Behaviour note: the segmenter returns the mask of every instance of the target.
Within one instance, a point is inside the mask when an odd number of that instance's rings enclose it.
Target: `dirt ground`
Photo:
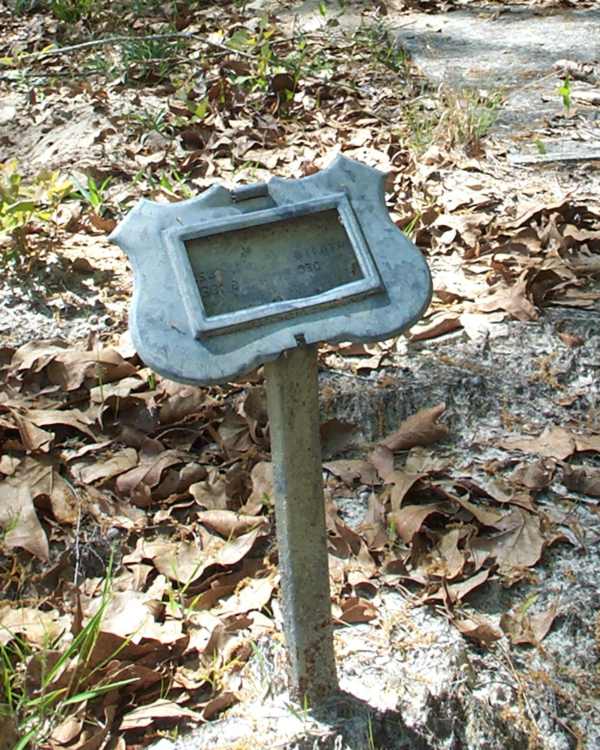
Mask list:
[[[0,346],[7,385],[1,392],[3,453],[10,457],[38,456],[17,446],[12,415],[50,407],[58,388],[35,380],[44,371],[39,359],[23,374],[24,346],[61,338],[77,353],[113,346],[126,377],[147,378],[124,333],[132,283],[126,260],[106,236],[140,196],[176,201],[221,180],[231,185],[279,176],[299,177],[325,165],[337,151],[389,172],[387,203],[392,217],[422,248],[433,274],[435,294],[428,316],[402,338],[364,348],[341,343],[322,347],[320,381],[323,418],[336,426],[329,442],[324,431],[326,495],[343,532],[366,553],[330,556],[341,696],[311,709],[290,705],[285,684],[285,658],[277,596],[243,613],[246,656],[211,699],[235,694],[196,728],[173,721],[115,725],[94,747],[182,750],[263,748],[553,750],[600,749],[600,569],[599,565],[600,369],[600,176],[600,5],[595,2],[493,2],[267,3],[257,0],[241,10],[227,4],[232,29],[219,37],[219,21],[206,9],[183,28],[229,46],[239,29],[257,29],[268,11],[275,47],[306,38],[315,59],[303,62],[290,105],[275,89],[274,76],[286,74],[274,64],[242,103],[234,84],[222,84],[231,69],[243,75],[244,56],[202,47],[197,70],[177,85],[140,74],[138,60],[125,77],[103,78],[97,72],[119,63],[112,48],[99,48],[29,65],[17,52],[39,53],[60,30],[44,13],[17,15],[0,3],[0,24],[6,22],[11,62],[0,70],[0,164],[18,159],[20,179],[48,193],[47,183],[35,183],[43,170],[57,170],[87,188],[52,206],[53,222],[28,224],[27,247],[14,254],[14,237],[5,233],[7,259],[0,284]],[[75,479],[58,443],[48,450],[77,488],[111,496],[121,510],[102,522],[119,537],[126,567],[161,565],[138,551],[156,533],[175,539],[168,514],[195,529],[206,507],[183,493],[140,506],[111,483]],[[426,445],[417,442],[396,452],[395,473],[366,480],[368,455],[410,415],[442,405],[436,414],[447,429]],[[463,516],[423,523],[394,559],[374,531],[390,529],[389,514],[460,497]],[[255,379],[222,396],[211,391],[214,436],[201,444],[198,461],[225,475],[227,461],[217,449],[233,431],[226,405],[235,403],[236,418],[250,419],[239,402],[260,387]],[[464,512],[473,514],[469,533],[485,537],[480,567],[460,530],[453,560],[441,541],[464,522]],[[82,451],[133,449],[89,411],[97,440]],[[501,526],[488,538],[482,511],[519,515],[521,530]],[[188,662],[174,703],[200,710]],[[62,554],[82,530],[50,520]],[[363,462],[354,479],[341,479],[335,459]],[[191,115],[218,78],[219,93],[206,95],[210,114]],[[6,588],[4,599],[29,601],[33,591]],[[348,600],[359,602],[361,615],[343,619]],[[256,469],[248,462],[246,486],[257,488]],[[133,502],[136,518],[123,523],[123,506]],[[73,736],[69,742],[40,747],[89,747]],[[268,451],[252,443],[251,454],[268,461]],[[256,58],[263,48],[258,43],[240,48]],[[170,385],[150,396],[159,406]],[[161,29],[155,18],[135,31]],[[152,440],[164,431],[146,426],[142,428]],[[97,203],[91,193],[108,179]]]

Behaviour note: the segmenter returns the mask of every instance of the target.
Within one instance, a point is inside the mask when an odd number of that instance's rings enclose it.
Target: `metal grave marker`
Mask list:
[[[167,378],[191,384],[225,383],[264,363],[265,367],[285,631],[290,667],[290,693],[297,698],[319,699],[337,688],[332,632],[320,444],[316,344],[323,341],[377,341],[399,334],[422,316],[431,298],[431,277],[422,255],[391,221],[385,205],[384,174],[345,157],[337,157],[330,167],[314,175],[296,180],[272,178],[268,182],[229,190],[216,185],[195,198],[171,205],[141,200],[110,236],[128,255],[134,270],[134,293],[129,325],[137,351],[146,364]]]

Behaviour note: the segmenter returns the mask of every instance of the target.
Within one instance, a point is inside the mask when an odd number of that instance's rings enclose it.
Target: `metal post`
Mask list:
[[[285,631],[290,669],[290,694],[295,699],[313,704],[338,689],[333,641],[322,473],[316,346],[303,346],[285,352],[276,360],[265,365],[266,385],[274,479],[276,519]]]

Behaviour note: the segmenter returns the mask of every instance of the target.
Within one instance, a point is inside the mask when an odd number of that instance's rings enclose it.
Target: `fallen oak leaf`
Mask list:
[[[356,438],[357,428],[355,424],[336,419],[332,419],[325,422],[320,425],[320,433],[322,452],[324,456],[333,456],[339,454],[351,445]]]
[[[493,312],[499,310],[504,310],[518,320],[527,321],[533,321],[538,319],[539,313],[536,307],[528,298],[529,292],[528,268],[511,287],[500,285],[488,296],[477,300],[474,304],[475,309],[482,312]]]
[[[158,699],[152,703],[144,706],[137,707],[128,713],[124,715],[119,727],[119,731],[127,731],[138,730],[146,728],[157,722],[166,721],[175,721],[179,722],[183,720],[200,722],[203,719],[201,714],[185,707],[183,707],[173,701],[165,699]]]
[[[484,526],[495,527],[502,521],[504,514],[489,508],[483,508],[457,495],[452,494],[448,494],[449,498],[458,504],[475,518],[478,522]]]
[[[228,691],[224,691],[204,705],[202,713],[202,718],[208,721],[210,720],[223,711],[235,704],[239,700],[235,693]]]
[[[541,459],[537,461],[519,464],[512,474],[511,480],[531,490],[540,491],[547,488],[552,481],[556,465],[554,461]]]
[[[336,460],[323,463],[323,468],[350,485],[357,480],[362,484],[369,485],[379,484],[379,480],[373,464],[366,461],[360,460]]]
[[[126,448],[105,459],[98,458],[92,459],[92,463],[88,460],[76,460],[69,464],[73,475],[76,479],[84,484],[91,484],[99,480],[106,481],[116,476],[121,475],[138,465],[138,456],[137,451],[133,448]]]
[[[411,328],[409,338],[410,342],[417,342],[423,340],[435,338],[462,328],[462,324],[458,313],[442,311],[434,314],[425,320]]]
[[[393,529],[402,539],[408,545],[420,530],[425,520],[430,516],[434,514],[441,514],[447,516],[451,516],[454,512],[451,505],[447,503],[438,502],[424,505],[410,505],[388,514],[388,525],[393,525]]]
[[[197,514],[198,521],[227,539],[235,538],[250,531],[261,527],[264,529],[268,528],[269,522],[267,518],[263,516],[242,515],[230,510],[207,510]]]
[[[371,621],[377,617],[378,612],[375,606],[370,602],[360,597],[350,597],[341,601],[339,607],[334,606],[333,611],[334,617],[336,621],[347,624],[365,623]]]
[[[246,502],[240,509],[245,514],[255,515],[261,511],[264,505],[270,506],[273,502],[273,468],[271,462],[258,462],[252,469],[251,473],[252,491]]]
[[[507,438],[497,443],[499,447],[508,450],[519,450],[525,453],[534,453],[549,458],[555,458],[562,461],[577,451],[576,438],[570,431],[564,428],[552,425],[548,427],[537,437],[516,436]]]
[[[392,485],[390,499],[391,511],[399,511],[406,496],[420,479],[427,475],[419,473],[411,473],[404,471],[394,471],[387,477],[387,482]]]
[[[392,475],[394,471],[394,458],[393,453],[390,449],[383,445],[378,445],[369,453],[368,458],[369,462],[374,466],[379,476],[384,482],[388,482],[388,477]]]
[[[478,615],[474,616],[457,618],[452,618],[452,622],[459,631],[468,638],[476,641],[480,646],[488,647],[494,642],[502,638],[503,634],[502,631],[495,627],[492,622]]]
[[[410,449],[416,446],[425,446],[446,438],[450,434],[447,425],[436,422],[446,409],[445,402],[430,408],[422,409],[402,422],[399,429],[379,442],[379,445],[386,447],[393,452]]]
[[[501,568],[505,570],[512,568],[526,568],[535,565],[540,559],[545,543],[541,530],[539,517],[519,507],[514,507],[496,526],[502,530],[495,534],[488,536],[479,536],[471,541],[470,546],[472,553],[477,557],[482,554],[495,558]]]
[[[563,474],[563,484],[567,489],[594,497],[600,497],[600,469],[593,467],[577,468],[571,467],[567,464],[562,464]]]
[[[27,409],[22,412],[23,417],[38,427],[43,428],[50,425],[58,425],[72,428],[86,435],[95,441],[96,437],[94,433],[89,427],[90,419],[77,409],[66,410],[48,409]]]
[[[547,611],[535,614],[529,615],[526,610],[515,613],[508,612],[503,614],[500,620],[500,626],[504,632],[508,635],[512,643],[516,645],[521,644],[530,644],[535,646],[539,645],[549,632],[556,617],[558,610],[558,601],[556,601]]]
[[[54,433],[41,429],[32,422],[21,415],[15,413],[13,416],[18,430],[20,439],[24,449],[30,453],[43,452],[47,453],[55,437]]]
[[[60,636],[70,626],[70,618],[66,616],[60,616],[57,610],[42,611],[32,607],[16,607],[9,605],[0,606],[0,645],[6,645],[18,635],[30,644],[38,646],[45,646]]]
[[[36,557],[46,562],[49,558],[49,548],[47,536],[39,520],[34,506],[32,493],[26,477],[22,476],[20,472],[13,476],[9,477],[0,483],[0,526],[4,531],[3,545],[8,548],[21,547]]]
[[[467,595],[487,581],[491,572],[489,568],[479,572],[467,579],[452,584],[444,583],[443,587],[433,594],[427,594],[422,597],[421,601],[425,603],[438,600],[444,601],[448,604],[453,604],[464,599]]]

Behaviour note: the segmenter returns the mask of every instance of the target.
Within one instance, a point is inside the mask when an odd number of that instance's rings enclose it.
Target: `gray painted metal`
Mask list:
[[[421,317],[431,298],[431,278],[423,256],[390,220],[384,201],[384,173],[340,156],[325,170],[297,181],[272,178],[269,182],[232,190],[214,186],[195,198],[175,204],[160,204],[142,199],[109,237],[127,253],[134,269],[134,298],[129,322],[134,344],[145,363],[161,374],[176,381],[204,384],[225,382],[277,357],[281,351],[306,343],[347,340],[376,341],[400,333]]]
[[[301,702],[307,697],[311,706],[338,688],[332,629],[320,438],[316,346],[303,347],[286,352],[265,366],[266,384],[274,478],[276,522],[283,605],[284,626],[290,671],[289,688],[291,696]]]

